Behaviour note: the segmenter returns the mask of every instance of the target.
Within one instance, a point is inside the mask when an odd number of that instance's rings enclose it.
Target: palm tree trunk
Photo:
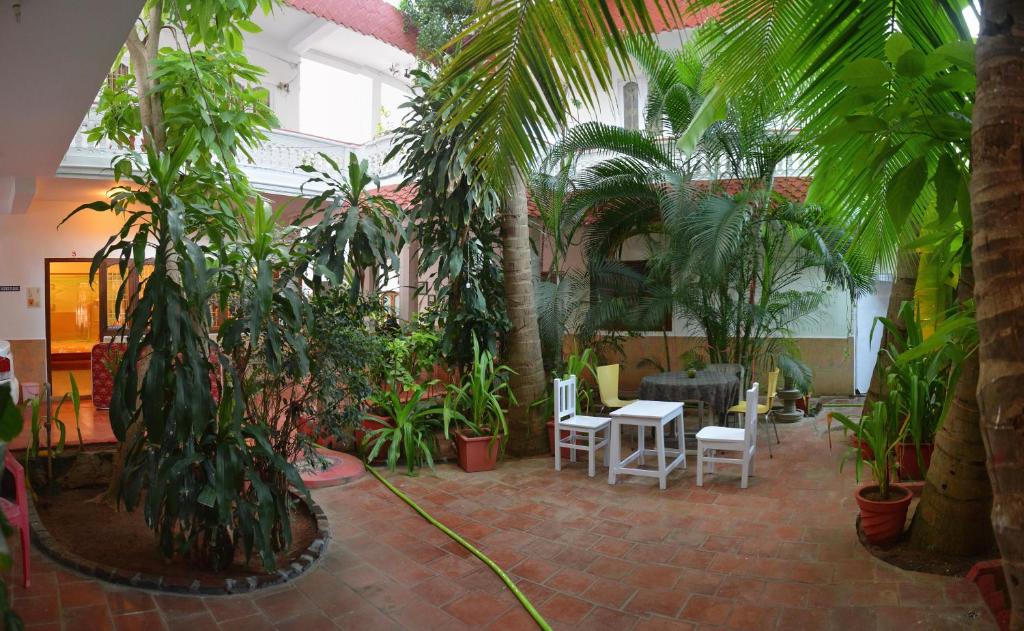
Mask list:
[[[978,355],[976,351],[965,360],[948,415],[934,441],[934,451],[919,505],[915,512],[910,531],[912,545],[941,554],[961,556],[976,556],[994,551],[995,542],[991,520],[992,489],[986,468],[986,454],[981,432],[977,398],[978,374]],[[974,288],[973,274],[970,265],[964,265],[957,292],[958,302],[963,303],[971,298]]]
[[[900,307],[904,302],[913,300],[916,283],[919,257],[915,252],[903,253],[898,257],[896,271],[886,312],[886,318],[898,325],[905,334],[905,328],[899,315]],[[881,335],[875,370],[873,371],[869,387],[862,410],[862,414],[868,414],[874,402],[879,400],[884,393],[884,384],[880,378],[878,368],[885,360],[882,350],[886,348],[889,337],[888,329],[880,326],[873,330]]]
[[[992,520],[1003,563],[1011,604],[1011,629],[1024,630],[1024,386],[1024,200],[1024,3],[1019,0],[988,0],[982,3],[981,29],[976,52],[977,68],[977,94],[973,113],[971,194],[974,236],[972,252],[976,277],[975,295],[980,343],[979,406],[993,492]]]
[[[507,363],[514,372],[510,384],[519,404],[509,411],[509,448],[512,455],[531,455],[545,452],[548,448],[544,412],[531,404],[543,397],[545,388],[545,377],[533,283],[526,187],[521,173],[516,169],[504,201],[501,222],[504,287],[506,303],[511,325],[505,356]]]

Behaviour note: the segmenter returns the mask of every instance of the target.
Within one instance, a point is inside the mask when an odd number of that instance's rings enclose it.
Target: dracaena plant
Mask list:
[[[340,214],[309,207],[290,222],[252,191],[237,171],[191,160],[200,147],[196,132],[189,132],[173,153],[161,153],[148,146],[145,164],[131,156],[118,162],[114,174],[126,183],[110,191],[109,199],[77,208],[115,213],[124,225],[94,257],[93,275],[105,259],[118,258],[123,279],[130,268],[149,271],[126,317],[124,357],[117,370],[110,420],[124,451],[115,498],[130,510],[140,504],[165,556],[182,554],[199,564],[220,569],[230,564],[239,549],[248,557],[256,554],[268,570],[274,567],[276,554],[290,544],[291,487],[302,493],[306,490],[292,462],[303,455],[316,459],[309,436],[334,435],[343,423],[352,423],[361,409],[337,410],[349,397],[361,402],[368,389],[369,367],[353,358],[361,349],[371,356],[358,301],[345,283],[346,258],[359,234],[345,228],[362,219],[358,209]],[[320,315],[332,299],[348,302],[332,321],[344,330],[324,330],[325,322],[315,323],[313,299],[321,295]],[[373,256],[364,262],[380,268],[395,254],[371,248]],[[225,317],[214,323],[211,306]],[[327,405],[332,413],[316,414]]]
[[[288,483],[304,489],[295,468],[271,441],[273,428],[246,413],[253,394],[228,343],[212,344],[211,303],[219,297],[269,308],[248,310],[252,347],[245,359],[281,370],[280,332],[267,324],[273,317],[287,312],[280,304],[293,305],[294,296],[267,286],[274,274],[263,265],[247,269],[255,278],[250,284],[232,283],[246,259],[238,257],[230,243],[245,237],[248,226],[238,208],[245,198],[233,192],[239,187],[223,171],[191,169],[188,159],[198,144],[187,137],[172,155],[148,148],[146,165],[123,161],[117,172],[121,180],[106,200],[80,206],[71,215],[89,209],[113,214],[123,220],[123,226],[93,258],[93,276],[104,259],[118,258],[124,279],[129,267],[150,270],[127,317],[124,356],[115,376],[109,419],[115,434],[124,447],[124,464],[116,497],[129,511],[140,505],[164,556],[184,555],[200,566],[221,569],[230,564],[239,548],[248,556],[257,554],[267,569],[275,566],[275,554],[290,542]],[[235,329],[229,326],[221,336],[229,338]]]
[[[376,293],[389,276],[398,273],[400,251],[406,239],[402,209],[392,200],[381,194],[379,180],[370,175],[368,162],[357,158],[354,153],[350,153],[347,166],[343,170],[329,155],[319,154],[320,158],[329,165],[331,170],[319,170],[311,165],[299,165],[300,169],[312,175],[303,187],[315,184],[324,187],[323,192],[309,199],[303,207],[302,215],[309,216],[322,213],[323,234],[319,241],[327,246],[316,250],[308,264],[314,286],[318,287],[325,282],[339,283],[342,279],[339,269],[348,275],[350,292],[353,301],[360,296],[366,275],[370,275],[371,293]],[[347,248],[332,247],[332,243],[345,243]]]

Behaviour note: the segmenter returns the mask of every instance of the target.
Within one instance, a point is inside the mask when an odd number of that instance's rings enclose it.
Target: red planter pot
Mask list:
[[[474,472],[489,471],[495,469],[501,449],[501,439],[495,441],[492,436],[469,436],[460,432],[455,432],[455,443],[459,466],[467,472]]]
[[[547,421],[547,428],[549,439],[549,451],[553,456],[555,449],[555,442],[554,421]],[[564,460],[570,458],[570,449],[563,447],[561,456]],[[564,439],[568,438],[570,434],[569,430],[565,430],[563,429],[561,433],[561,438]]]
[[[867,461],[874,461],[874,454],[870,445],[866,442],[862,441],[855,435],[850,435],[849,440],[850,446],[856,450],[859,446],[862,460]]]
[[[888,501],[869,500],[864,493],[877,492],[877,485],[858,488],[856,495],[856,500],[860,509],[860,524],[866,538],[869,542],[875,545],[884,545],[893,542],[902,534],[911,500],[913,496],[909,490],[897,484],[890,484],[890,490],[895,498]]]
[[[922,443],[920,447],[922,461],[925,467],[922,471],[917,455],[917,450],[913,443],[904,443],[896,446],[896,452],[899,474],[901,480],[923,480],[929,467],[934,447],[933,443]]]

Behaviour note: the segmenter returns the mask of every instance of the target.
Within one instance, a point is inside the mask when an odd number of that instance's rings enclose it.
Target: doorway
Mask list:
[[[875,367],[882,335],[882,326],[875,324],[876,318],[886,315],[889,299],[892,289],[892,281],[887,277],[882,277],[876,280],[874,293],[859,297],[856,306],[855,355],[854,361],[855,371],[855,390],[858,395],[867,393]]]
[[[73,375],[81,397],[91,397],[91,379],[90,360],[92,347],[100,341],[100,298],[98,288],[89,283],[90,261],[77,259],[46,259],[46,310],[47,378],[53,389],[53,396],[58,399],[71,391],[71,379]]]

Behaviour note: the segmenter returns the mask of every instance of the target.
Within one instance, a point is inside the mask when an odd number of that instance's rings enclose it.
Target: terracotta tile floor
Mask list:
[[[495,472],[469,475],[449,465],[416,478],[393,474],[392,479],[431,513],[475,542],[512,576],[555,629],[856,629],[989,629],[995,627],[975,588],[964,581],[905,572],[875,560],[858,545],[854,532],[853,466],[839,472],[840,449],[829,453],[821,419],[780,427],[782,442],[772,459],[761,449],[749,490],[738,488],[738,477],[725,468],[702,489],[695,487],[693,468],[672,474],[667,491],[658,492],[655,479],[627,477],[613,488],[602,475],[588,480],[582,463],[555,474],[549,457],[505,462]],[[14,588],[16,607],[32,630],[170,630],[467,629],[535,629],[512,595],[489,570],[416,515],[371,477],[350,485],[313,492],[330,517],[334,538],[320,567],[291,585],[251,596],[195,599],[110,587],[58,569],[35,553],[32,589]]]

